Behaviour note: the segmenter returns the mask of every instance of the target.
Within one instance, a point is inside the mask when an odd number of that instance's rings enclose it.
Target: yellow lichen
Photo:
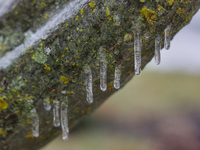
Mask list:
[[[182,8],[180,6],[176,12],[178,14],[184,14],[185,12],[186,11]]]
[[[46,3],[43,2],[39,4],[42,6],[43,7],[47,6],[46,5]]]
[[[3,135],[5,137],[7,134],[7,132],[4,132],[2,127],[1,129],[0,127],[0,135]]]
[[[33,53],[32,58],[33,59],[35,59],[35,55]]]
[[[134,37],[130,34],[125,34],[124,39],[128,39],[128,38],[132,39]]]
[[[82,15],[84,11],[84,10],[82,7],[81,12]]]
[[[30,96],[27,94],[25,94],[24,98],[25,100],[29,100],[32,99],[32,96]]]
[[[148,9],[145,7],[143,7],[141,11],[140,9],[140,16],[145,19],[146,19],[148,23],[152,23],[156,21],[155,20],[157,16],[156,12]]]
[[[8,98],[8,99],[12,99],[13,97],[11,93],[9,93]]]
[[[61,76],[60,79],[60,81],[63,81],[66,85],[69,81],[67,80],[69,79],[64,76]]]
[[[75,66],[77,64],[74,62],[73,61],[72,66]]]
[[[78,20],[79,16],[76,16],[76,20]]]
[[[173,5],[174,0],[168,0],[167,2],[170,6]]]
[[[34,135],[33,137],[32,133],[28,133],[30,134],[26,135],[26,138],[30,139],[34,139]]]
[[[0,109],[7,109],[8,107],[8,103],[4,101],[4,98],[6,97],[0,97]]]
[[[3,88],[0,87],[0,93],[3,93]]]
[[[27,124],[32,124],[32,120],[28,119],[26,121]]]
[[[110,11],[108,7],[106,7],[106,16],[109,16],[110,15]]]
[[[95,6],[95,2],[93,0],[89,3],[90,7],[94,7]]]
[[[45,67],[44,68],[47,72],[51,70],[50,66],[49,68],[45,63],[44,65]]]

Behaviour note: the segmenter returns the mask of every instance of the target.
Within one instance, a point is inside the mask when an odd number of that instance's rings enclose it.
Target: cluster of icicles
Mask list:
[[[63,135],[62,136],[63,140],[67,140],[69,132],[68,123],[67,111],[68,109],[68,101],[66,96],[66,100],[61,102],[57,101],[58,100],[53,101],[54,108],[53,109],[53,123],[55,127],[59,127],[61,123],[61,126]],[[135,74],[140,76],[141,72],[141,55],[142,41],[141,37],[140,32],[135,32],[134,35],[134,52]],[[107,67],[106,54],[103,48],[101,46],[100,51],[100,88],[102,91],[106,91],[107,87]],[[86,86],[86,99],[88,103],[92,103],[93,102],[92,81],[92,72],[90,66],[86,65],[84,69],[84,72],[86,76],[85,84]],[[31,111],[32,117],[32,133],[34,137],[38,137],[39,135],[39,118],[38,116],[35,108],[34,107]],[[162,40],[160,35],[157,35],[155,39],[155,62],[158,66],[160,63],[160,58],[161,42]],[[115,69],[114,86],[115,89],[119,89],[120,87],[121,65],[116,65]],[[168,26],[165,30],[165,36],[164,45],[167,50],[170,48],[170,31],[171,33],[170,28],[172,27]],[[51,108],[50,100],[48,102],[45,98],[44,102],[44,106],[45,110],[49,111]],[[61,106],[60,117],[59,114],[59,110]]]

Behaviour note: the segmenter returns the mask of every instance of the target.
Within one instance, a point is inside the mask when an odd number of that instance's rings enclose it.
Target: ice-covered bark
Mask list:
[[[160,32],[163,40],[166,27],[171,24],[170,37],[171,39],[183,26],[187,24],[199,8],[200,0],[182,1],[178,0],[157,2],[148,1],[142,2],[139,0],[67,0],[63,1],[55,0],[35,0],[17,1],[8,0],[5,5],[0,6],[1,13],[0,18],[0,115],[0,150],[14,150],[19,149],[30,150],[34,150],[44,145],[57,136],[62,131],[60,127],[56,128],[53,125],[53,112],[44,110],[44,102],[53,105],[53,101],[58,100],[61,104],[68,96],[68,107],[67,111],[69,128],[72,128],[84,115],[93,111],[108,97],[116,91],[113,86],[115,77],[115,65],[121,65],[120,87],[122,87],[134,76],[134,40],[135,26],[140,27],[140,35],[142,40],[141,59],[141,70],[154,57],[155,45],[155,35]],[[85,74],[84,67],[86,64],[90,66],[92,74],[93,96],[94,101],[90,104],[86,101]],[[102,62],[99,53],[102,46],[105,53],[104,67],[106,61],[106,79],[107,90],[103,92],[100,88],[100,69]],[[39,118],[39,137],[35,138],[32,134],[32,112],[34,107]],[[164,41],[161,42],[163,48]],[[43,101],[48,98],[48,101]]]

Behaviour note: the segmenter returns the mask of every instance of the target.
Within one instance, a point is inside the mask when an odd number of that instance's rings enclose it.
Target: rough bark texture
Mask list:
[[[134,75],[133,46],[133,34],[140,26],[143,44],[142,49],[142,69],[151,60],[154,55],[154,44],[156,34],[160,33],[164,39],[164,30],[170,23],[172,26],[171,38],[173,38],[176,33],[189,22],[199,8],[200,4],[200,0],[170,0],[153,2],[149,0],[144,1],[140,0],[76,0],[72,1],[68,0],[19,0],[17,1],[7,0],[7,5],[0,5],[0,69],[1,67],[0,77],[0,150],[35,150],[43,146],[60,134],[62,129],[53,127],[52,118],[52,111],[45,111],[43,104],[45,98],[50,97],[50,101],[57,100],[62,101],[67,95],[69,108],[68,113],[69,125],[71,129],[85,115],[93,111],[112,94],[116,91],[113,87],[114,74],[115,64],[122,64],[121,85],[122,88]],[[107,91],[101,92],[99,85],[99,49],[102,45],[105,48],[108,65],[107,74]],[[84,68],[86,64],[92,68],[94,101],[91,105],[86,102],[85,78]],[[40,120],[40,137],[34,138],[31,132],[32,123],[30,111],[33,107],[37,110]]]

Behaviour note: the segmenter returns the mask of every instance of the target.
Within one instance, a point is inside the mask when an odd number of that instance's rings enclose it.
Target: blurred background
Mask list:
[[[191,23],[185,27],[176,35],[171,43],[171,47],[169,51],[163,49],[161,52],[161,63],[158,67],[154,62],[154,59],[148,64],[140,76],[136,76],[123,88],[118,91],[105,102],[91,115],[86,116],[73,130],[70,130],[69,141],[62,141],[61,135],[53,141],[40,150],[64,150],[68,149],[75,150],[200,150],[200,10],[193,18]]]

